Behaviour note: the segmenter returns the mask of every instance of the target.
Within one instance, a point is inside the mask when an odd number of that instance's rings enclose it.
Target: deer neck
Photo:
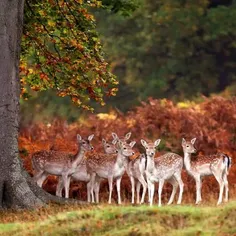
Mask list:
[[[118,151],[116,163],[119,167],[124,167],[127,165],[126,161],[127,163],[125,156],[122,155],[121,151]]]
[[[191,172],[192,167],[191,166],[191,154],[189,153],[184,152],[184,163],[185,167],[188,172]]]
[[[75,159],[74,160],[72,163],[72,167],[76,168],[80,163],[81,165],[82,160],[83,161],[85,154],[86,151],[84,149],[80,148],[79,152],[75,155]]]
[[[152,172],[154,168],[155,167],[154,156],[152,157],[148,155],[147,156],[147,160],[146,169],[148,172]]]

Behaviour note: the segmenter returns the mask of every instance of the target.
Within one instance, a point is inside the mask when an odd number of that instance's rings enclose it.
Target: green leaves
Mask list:
[[[22,41],[22,51],[20,68],[22,81],[22,96],[25,97],[31,90],[40,91],[50,89],[56,89],[59,96],[70,96],[73,102],[77,105],[89,110],[94,110],[88,103],[90,98],[104,105],[103,95],[112,91],[117,82],[114,76],[109,71],[108,63],[104,60],[100,42],[95,27],[95,21],[93,16],[87,10],[88,7],[97,7],[102,3],[98,1],[85,2],[80,0],[71,1],[59,0],[49,0],[37,2],[30,0],[26,0],[24,35]]]
[[[210,8],[208,0],[193,1],[169,0],[153,1],[147,0],[143,0],[138,9],[128,18],[124,20],[118,16],[114,15],[107,17],[103,24],[102,17],[99,18],[99,28],[102,33],[104,44],[109,54],[109,58],[113,66],[113,70],[123,83],[136,88],[138,96],[145,100],[148,96],[159,97],[166,97],[179,99],[188,98],[193,98],[200,94],[206,95],[223,90],[235,80],[236,69],[231,66],[235,65],[236,19],[235,5],[221,6]],[[104,27],[104,23],[108,21],[111,23],[109,28]],[[125,93],[125,89],[121,88],[120,93]],[[136,101],[136,97],[133,97],[133,101]],[[118,68],[124,68],[122,71]]]

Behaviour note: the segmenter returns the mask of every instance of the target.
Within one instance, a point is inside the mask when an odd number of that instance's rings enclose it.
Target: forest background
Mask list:
[[[131,130],[133,139],[139,142],[141,138],[151,139],[162,138],[160,153],[172,150],[182,155],[181,144],[181,137],[191,138],[197,137],[197,147],[201,155],[223,151],[234,158],[236,151],[236,35],[236,1],[202,0],[198,1],[168,0],[163,1],[139,0],[121,1],[102,1],[100,6],[89,7],[89,12],[94,16],[98,33],[102,43],[105,59],[110,63],[111,71],[115,76],[120,85],[110,91],[110,97],[104,97],[105,103],[98,104],[94,100],[88,103],[95,109],[93,114],[78,107],[70,102],[72,97],[61,94],[60,98],[55,89],[47,90],[47,73],[40,73],[40,78],[33,77],[37,71],[33,68],[25,68],[24,61],[36,60],[33,50],[34,46],[26,44],[26,39],[22,43],[22,61],[21,68],[23,92],[21,103],[21,124],[19,142],[21,156],[25,167],[32,174],[30,159],[33,152],[44,149],[55,149],[75,153],[77,149],[75,138],[77,132],[83,135],[95,134],[94,146],[100,151],[102,138],[110,139],[112,131],[123,135]],[[86,199],[85,185],[76,182],[71,189],[71,196]],[[191,178],[184,174],[187,194],[185,200],[193,201],[194,195],[194,186]],[[203,191],[216,198],[218,190],[217,183],[212,179],[205,184]],[[51,177],[45,184],[44,188],[51,193],[55,193],[56,178]],[[231,195],[235,194],[236,177],[234,164],[230,176]],[[129,180],[123,181],[123,196],[130,199]],[[46,27],[54,27],[54,21],[45,21]],[[104,188],[103,195],[107,195],[108,190]],[[32,81],[25,86],[25,80]],[[138,143],[137,150],[141,152],[141,148]],[[30,37],[25,32],[24,37]],[[40,15],[45,16],[43,10]],[[43,58],[42,63],[47,63]],[[73,71],[73,67],[68,68]]]

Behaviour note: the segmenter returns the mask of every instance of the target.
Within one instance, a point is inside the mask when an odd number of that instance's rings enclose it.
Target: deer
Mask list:
[[[182,141],[182,145],[184,154],[184,162],[185,168],[188,174],[194,178],[196,185],[196,204],[199,204],[202,200],[201,193],[202,177],[209,176],[213,175],[217,181],[220,189],[219,194],[217,205],[221,204],[223,199],[223,192],[225,187],[225,196],[224,201],[227,202],[228,200],[228,182],[227,177],[232,160],[229,156],[223,153],[219,153],[208,156],[197,156],[196,160],[191,160],[191,154],[196,153],[197,151],[194,146],[196,139],[195,137],[190,141],[186,141],[183,137]]]
[[[87,170],[87,166],[86,164],[88,156],[87,158],[83,160],[80,165],[78,165],[75,171],[71,176],[72,180],[77,181],[87,182],[87,201],[90,202],[91,202],[90,191],[91,187],[90,180],[90,175]],[[117,141],[115,140],[114,139],[111,143],[107,142],[103,137],[102,141],[104,152],[107,154],[113,154],[118,153],[117,149],[115,146],[115,145]],[[62,197],[63,183],[62,178],[59,177],[58,185],[57,186],[56,195]],[[96,195],[97,200],[100,197],[98,197],[100,186],[100,182],[101,181],[97,182],[95,188],[94,186],[94,190]],[[89,158],[97,158],[96,153],[90,156],[93,156]]]
[[[147,143],[145,140],[141,139],[141,143],[144,147],[146,149],[147,163],[145,174],[147,179],[148,187],[149,203],[151,207],[153,204],[153,200],[155,188],[155,182],[159,182],[158,195],[158,206],[161,207],[161,196],[163,187],[165,180],[172,184],[173,188],[171,196],[167,205],[172,204],[178,185],[180,189],[177,204],[181,204],[184,185],[181,176],[183,165],[183,158],[175,153],[167,153],[157,158],[154,158],[155,156],[157,146],[159,145],[161,140],[158,139],[153,142]]]
[[[146,194],[147,187],[147,183],[144,176],[145,176],[146,157],[144,153],[140,154],[138,158],[135,159],[128,162],[126,171],[128,176],[129,176],[131,183],[131,188],[132,194],[131,203],[134,204],[135,190],[135,184],[136,186],[137,204],[141,204],[144,203],[144,199]],[[140,188],[142,184],[143,189],[141,201],[140,200]]]
[[[69,187],[71,175],[74,173],[77,167],[83,160],[86,152],[91,151],[94,149],[90,142],[93,139],[94,135],[90,135],[87,139],[83,139],[78,133],[77,136],[77,140],[79,148],[79,151],[74,155],[63,152],[55,151],[45,151],[45,150],[34,153],[32,157],[32,165],[37,174],[34,175],[34,179],[41,188],[43,183],[48,176],[48,175],[52,175],[61,176],[63,184],[65,187],[65,197],[69,199]]]
[[[97,176],[96,177],[96,181],[94,181],[95,186],[92,188],[94,188],[96,203],[99,203],[99,197],[100,183],[102,179]],[[113,141],[112,140],[112,145],[115,146],[116,142],[119,140],[122,142],[126,143],[127,141],[131,136],[131,132],[128,132],[123,138],[119,139],[118,137],[116,133],[112,133]],[[114,154],[118,152],[117,149],[113,152],[109,152],[105,150],[105,143],[103,143],[104,147],[104,150],[106,154]],[[112,159],[116,158],[116,155],[110,155],[112,156],[106,157]],[[94,157],[91,158],[97,159],[101,157],[101,155],[97,156],[96,154]],[[94,204],[94,196],[91,194],[93,200],[92,201]],[[91,182],[87,184],[90,186],[91,189]],[[90,176],[89,174],[88,177]],[[88,190],[89,192],[89,189]]]
[[[116,180],[117,191],[118,195],[118,204],[121,204],[120,187],[122,177],[125,172],[126,168],[127,159],[135,154],[133,150],[134,149],[132,149],[136,142],[134,141],[133,141],[129,144],[122,142],[119,139],[117,147],[118,153],[112,156],[108,154],[104,154],[102,155],[100,154],[98,158],[91,158],[87,159],[87,165],[88,171],[91,175],[90,183],[91,185],[91,190],[92,200],[94,203],[93,190],[95,185],[96,187],[96,183],[102,179],[108,179],[109,187],[109,196],[108,203],[111,204],[111,200],[113,188],[113,181]],[[116,158],[113,157],[116,156]]]
[[[145,171],[146,159],[145,154],[140,154],[139,157],[131,161],[129,160],[127,160],[126,167],[126,171],[129,178],[131,182],[131,189],[132,194],[131,203],[134,204],[135,190],[135,184],[136,186],[137,204],[141,204],[144,203],[144,200],[147,188],[147,184],[145,178],[144,179]],[[130,137],[131,136],[131,132],[130,132],[126,134],[124,138],[119,138],[117,134],[116,133],[112,133],[113,138],[119,140],[123,143],[126,143],[127,141]],[[142,184],[143,190],[141,201],[140,202],[139,196],[140,198],[140,188]]]

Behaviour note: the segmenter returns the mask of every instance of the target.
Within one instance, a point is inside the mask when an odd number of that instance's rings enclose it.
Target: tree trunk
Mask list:
[[[19,109],[20,84],[19,73],[19,63],[20,45],[23,23],[23,18],[24,0],[1,0],[0,3],[0,208],[6,207],[11,208],[34,208],[40,206],[50,201],[60,202],[64,199],[60,199],[45,192],[34,183],[26,172],[22,167],[19,157],[18,148]]]
[[[19,71],[19,63],[20,45],[23,23],[23,12],[24,0],[1,0],[0,3],[0,83],[0,156],[0,207],[12,207],[16,208],[21,207],[30,207],[41,206],[43,203],[31,190],[25,177],[19,157],[18,148],[19,105],[20,86]]]

